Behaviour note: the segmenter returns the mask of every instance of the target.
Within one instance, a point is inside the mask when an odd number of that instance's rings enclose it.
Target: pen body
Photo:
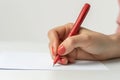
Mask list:
[[[90,6],[87,2],[82,9],[76,21],[73,26],[73,27],[68,35],[68,37],[72,36],[77,34],[80,28],[80,27],[84,20],[90,8]],[[58,61],[60,59],[60,55],[57,54],[57,55],[53,63],[54,66]]]
[[[80,27],[84,20],[90,8],[90,6],[87,2],[82,9],[76,21],[73,26],[73,27],[70,32],[68,36],[69,37],[77,34],[80,28]]]

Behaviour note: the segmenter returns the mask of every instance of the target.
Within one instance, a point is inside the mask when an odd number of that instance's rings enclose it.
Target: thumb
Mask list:
[[[80,34],[82,35],[77,35],[69,37],[62,42],[58,48],[58,54],[61,55],[66,55],[73,51],[73,49],[74,49],[78,47],[82,47],[80,48],[87,46],[89,42],[89,36],[85,34]]]

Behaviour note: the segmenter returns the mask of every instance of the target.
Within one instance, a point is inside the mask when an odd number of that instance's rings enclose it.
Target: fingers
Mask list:
[[[69,55],[65,56],[62,56],[60,60],[57,62],[64,65],[71,63],[74,63],[75,61],[75,59],[71,56],[67,56]]]
[[[75,49],[67,55],[68,61],[70,63],[74,63],[75,61],[77,56],[76,49]]]
[[[70,23],[68,24],[67,24],[63,26],[58,27],[53,29],[48,32],[48,37],[50,42],[49,43],[49,47],[52,59],[54,60],[56,56],[57,52],[57,49],[59,45],[67,36],[73,25],[74,24]],[[60,65],[61,64],[68,64],[68,60],[71,60],[72,62],[72,59],[69,59],[65,56],[63,57],[59,60]]]
[[[64,25],[53,29],[48,32],[48,36],[50,43],[49,44],[49,48],[53,59],[53,56],[54,58],[57,53],[57,49],[59,45],[62,41],[63,39],[64,41],[64,39],[69,32],[72,26],[72,23],[71,23]]]
[[[59,44],[59,38],[57,32],[56,32],[52,30],[48,32],[48,36],[50,41],[49,46],[50,52],[53,54],[51,55],[55,55],[57,52],[57,48]]]
[[[78,47],[82,47],[80,48],[85,47],[89,45],[89,39],[90,39],[88,35],[80,34],[82,35],[78,35],[70,37],[63,41],[58,48],[58,54],[61,55],[66,55],[73,51],[73,49],[77,48]]]
[[[86,52],[83,50],[79,48],[77,48],[75,49],[67,55],[61,57],[61,60],[60,58],[59,63],[65,65],[70,63],[74,63],[76,59],[77,60],[100,60],[98,59],[100,58],[96,57],[97,56],[90,53]]]
[[[67,37],[70,31],[73,26],[73,24],[71,23],[69,23],[62,26],[60,26],[58,27],[53,29],[58,33],[59,36],[59,39],[62,41]]]
[[[58,61],[59,64],[63,64],[64,65],[68,64],[68,59],[65,55],[64,57],[60,57],[62,58]]]
[[[67,23],[69,24],[65,24],[65,25],[54,28],[48,32],[48,37],[50,41],[55,39],[54,38],[53,39],[54,35],[58,34],[57,35],[60,40],[64,40],[64,39],[68,34],[73,26],[73,24],[71,23]],[[54,34],[55,32],[56,34]]]

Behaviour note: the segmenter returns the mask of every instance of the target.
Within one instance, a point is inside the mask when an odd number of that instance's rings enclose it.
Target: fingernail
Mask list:
[[[66,50],[64,46],[62,45],[61,44],[58,48],[58,54],[60,55],[64,54]]]
[[[60,61],[61,64],[67,64],[67,60],[63,58],[61,58]]]
[[[61,63],[64,64],[65,63],[65,59],[61,59]]]
[[[52,54],[55,55],[54,48],[52,46]]]

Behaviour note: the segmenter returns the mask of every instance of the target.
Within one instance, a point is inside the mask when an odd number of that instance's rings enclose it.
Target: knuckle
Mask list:
[[[82,41],[87,44],[88,43],[94,42],[93,41],[93,39],[91,35],[83,34],[81,36]]]
[[[70,37],[68,38],[67,39],[68,46],[72,46],[76,43],[75,39],[74,39]]]
[[[85,35],[85,40],[91,40],[93,38],[89,35]]]
[[[67,26],[73,26],[73,23],[66,23],[68,24],[64,24]]]
[[[66,25],[73,26],[73,23],[66,23],[68,24]]]
[[[82,46],[88,48],[90,46],[94,43],[94,39],[91,37],[93,36],[87,35],[85,36],[84,37],[83,43],[84,45]]]
[[[52,29],[48,31],[48,38],[50,35],[51,34],[55,31]]]

